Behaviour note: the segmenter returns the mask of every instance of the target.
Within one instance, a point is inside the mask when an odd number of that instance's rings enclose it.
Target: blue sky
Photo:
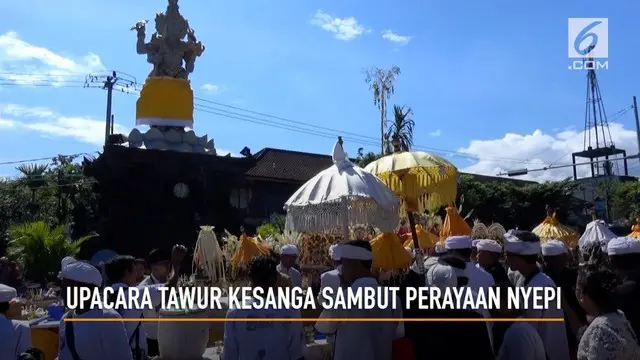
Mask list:
[[[640,73],[637,68],[640,3],[629,1],[545,1],[536,3],[520,1],[326,1],[227,1],[181,0],[181,11],[207,48],[190,77],[196,97],[262,113],[377,138],[379,134],[379,115],[364,80],[362,68],[398,66],[403,70],[390,104],[410,105],[414,112],[416,146],[438,150],[463,170],[493,175],[507,169],[567,163],[570,152],[582,150],[586,80],[583,72],[567,70],[567,17],[609,17],[609,69],[598,74],[608,115],[630,107],[632,95],[640,95]],[[139,19],[149,19],[148,36],[153,28],[154,14],[166,8],[166,1],[21,0],[1,2],[0,49],[0,162],[100,150],[106,93],[99,89],[81,89],[83,74],[110,68],[134,75],[141,84],[151,68],[143,56],[135,55],[135,33],[128,30]],[[219,149],[237,153],[246,145],[255,152],[266,146],[329,154],[335,140],[203,113],[195,112],[195,132],[213,137]],[[637,151],[632,110],[612,119],[612,136],[616,144],[632,152]],[[136,95],[117,93],[113,101],[118,130],[127,131],[134,127]],[[39,82],[50,84],[56,79],[44,74],[61,73],[67,87],[6,85],[25,79],[8,73],[37,74]],[[375,139],[347,139],[345,145],[352,156],[359,147],[375,151]],[[539,180],[564,177],[569,170],[533,173],[528,177]],[[0,175],[16,175],[12,165],[0,166]],[[219,107],[197,99],[198,104]],[[636,160],[631,169],[640,170]]]

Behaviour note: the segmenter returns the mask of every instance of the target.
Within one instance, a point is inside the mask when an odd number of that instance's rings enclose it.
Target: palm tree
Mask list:
[[[79,252],[82,245],[96,234],[91,234],[80,238],[72,242],[66,234],[64,226],[59,226],[52,228],[42,221],[27,223],[14,225],[9,228],[9,241],[7,249],[7,254],[18,261],[26,272],[25,276],[30,279],[42,283],[54,279],[60,265],[60,261],[66,256],[75,256]]]
[[[413,131],[415,123],[411,117],[413,114],[411,107],[405,106],[394,105],[393,112],[394,110],[394,119],[389,128],[387,135],[387,139],[397,139],[399,142],[401,151],[409,151],[413,144]]]
[[[15,168],[24,176],[19,180],[23,183],[31,190],[32,194],[32,198],[31,200],[32,204],[35,203],[35,197],[37,189],[45,186],[47,182],[44,176],[47,169],[48,165],[32,163],[23,164]]]
[[[385,147],[385,136],[387,121],[387,109],[386,102],[394,92],[395,88],[395,82],[396,78],[400,73],[400,68],[397,66],[392,66],[391,70],[384,70],[377,67],[374,67],[364,72],[366,76],[365,80],[373,94],[374,99],[374,103],[380,111],[381,144],[381,153],[384,153]]]

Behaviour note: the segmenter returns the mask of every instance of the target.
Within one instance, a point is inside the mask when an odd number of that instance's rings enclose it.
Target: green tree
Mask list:
[[[19,182],[27,186],[31,192],[31,200],[30,205],[32,209],[34,216],[37,214],[38,209],[36,201],[36,194],[39,189],[47,185],[47,180],[45,177],[45,173],[48,167],[48,165],[33,163],[28,163],[17,166],[16,170],[20,172],[22,176],[19,180]]]
[[[640,215],[640,181],[627,181],[625,182],[619,182],[614,185],[611,190],[611,204],[612,212],[619,218],[626,218],[631,220]]]
[[[7,254],[12,258],[18,261],[25,270],[25,277],[31,280],[41,283],[45,283],[54,279],[62,259],[66,256],[75,256],[80,250],[81,246],[96,234],[81,237],[75,241],[71,241],[63,226],[51,227],[42,221],[38,221],[14,225],[9,228],[9,242],[7,250]]]
[[[389,128],[387,135],[387,139],[398,139],[401,151],[409,151],[413,144],[413,131],[415,123],[411,117],[413,114],[411,107],[394,105],[393,111],[394,113],[394,119]]]
[[[385,138],[387,123],[387,101],[395,91],[395,82],[401,71],[398,66],[392,66],[392,69],[386,70],[376,67],[374,67],[365,71],[365,80],[369,87],[374,99],[374,103],[380,111],[380,125],[381,147],[381,153],[384,153],[385,149]]]
[[[363,148],[359,148],[358,151],[358,155],[355,162],[358,166],[363,168],[365,167],[370,163],[380,158],[382,156],[381,155],[371,152],[364,153]]]

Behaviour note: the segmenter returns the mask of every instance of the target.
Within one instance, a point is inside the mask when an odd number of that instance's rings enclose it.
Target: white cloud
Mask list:
[[[84,76],[90,73],[102,71],[105,69],[99,56],[92,53],[76,58],[62,56],[46,48],[31,44],[21,39],[17,33],[11,31],[0,35],[0,79],[22,85],[32,85],[38,83],[47,83],[55,86],[71,82],[80,85],[84,80]]]
[[[70,137],[80,141],[92,144],[100,145],[104,143],[104,138],[105,124],[104,120],[96,120],[88,117],[76,116],[63,116],[50,109],[42,107],[27,107],[16,104],[0,104],[0,127],[2,127],[4,121],[8,121],[8,128],[37,132],[45,136]],[[114,126],[114,132],[127,134],[128,130],[123,126],[116,123]],[[20,120],[7,120],[2,118],[6,115],[10,115]]]
[[[404,36],[396,33],[390,30],[385,30],[382,34],[382,38],[402,46],[406,45],[410,42],[413,37],[411,36]]]
[[[355,17],[341,18],[335,17],[320,10],[317,10],[311,21],[311,24],[319,27],[326,31],[333,33],[335,38],[345,41],[352,40],[370,31],[364,26],[358,23],[357,19]]]
[[[438,130],[433,131],[429,133],[429,136],[433,137],[437,137],[441,136],[441,130],[438,129]]]
[[[210,94],[215,94],[219,93],[220,89],[220,86],[214,84],[208,83],[206,83],[201,86],[201,90],[202,90]]]
[[[499,173],[522,168],[536,169],[552,165],[563,165],[572,163],[571,153],[584,150],[584,131],[566,130],[553,134],[546,134],[537,129],[533,133],[524,135],[511,133],[507,133],[503,138],[490,140],[472,140],[468,147],[458,150],[480,160],[460,171],[494,176]],[[610,123],[609,126],[612,139],[617,148],[626,150],[628,155],[638,154],[637,138],[635,130],[626,129],[621,123]],[[532,172],[518,178],[538,181],[557,180],[573,176],[573,167],[567,167],[559,169]],[[578,177],[590,176],[590,167],[587,165],[577,166]],[[614,161],[614,171],[621,174],[624,170],[623,161]],[[633,168],[638,169],[637,165],[638,159],[628,160],[631,175]],[[590,160],[576,158],[576,163],[588,162]],[[602,128],[598,132],[602,134]],[[638,175],[639,170],[634,173]]]

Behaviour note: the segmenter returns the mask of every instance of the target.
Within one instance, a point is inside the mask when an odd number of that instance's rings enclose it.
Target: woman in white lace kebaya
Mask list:
[[[579,345],[577,353],[577,360],[632,360],[640,358],[640,347],[637,343],[635,334],[623,313],[617,310],[613,302],[613,293],[617,285],[616,275],[609,270],[600,268],[595,265],[582,266],[579,274],[576,289],[576,295],[581,305],[593,321],[579,333]]]

